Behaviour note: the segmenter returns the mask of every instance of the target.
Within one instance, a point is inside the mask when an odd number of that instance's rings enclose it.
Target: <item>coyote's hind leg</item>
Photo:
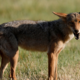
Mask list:
[[[0,80],[2,79],[4,72],[9,62],[9,60],[5,55],[4,56],[0,50],[0,53],[2,58],[0,70]]]
[[[18,59],[19,51],[16,51],[16,55],[15,53],[14,58],[13,56],[10,60],[11,69],[10,78],[12,78],[12,80],[17,80],[16,77],[15,71],[16,69]]]

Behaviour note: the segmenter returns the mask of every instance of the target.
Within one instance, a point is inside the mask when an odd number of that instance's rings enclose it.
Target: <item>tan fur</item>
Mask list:
[[[14,21],[6,23],[0,25],[0,54],[2,58],[1,66],[0,71],[0,79],[2,78],[4,70],[8,62],[10,62],[11,68],[10,78],[13,78],[11,79],[16,80],[16,76],[15,72],[18,59],[18,53],[19,55],[18,46],[19,46],[27,50],[38,51],[47,51],[48,55],[48,80],[57,80],[57,66],[58,56],[61,51],[65,46],[74,36],[75,34],[76,39],[79,39],[80,25],[79,23],[80,19],[80,14],[78,13],[64,14],[66,13],[59,13],[53,12],[53,13],[61,18],[61,19],[53,21],[32,21],[28,20],[18,21]]]

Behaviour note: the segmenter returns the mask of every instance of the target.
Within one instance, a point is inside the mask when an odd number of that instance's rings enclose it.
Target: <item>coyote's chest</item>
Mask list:
[[[65,44],[69,42],[74,36],[73,33],[71,34],[69,34],[68,38],[69,37],[67,41],[65,41]]]
[[[64,49],[66,45],[74,36],[73,34],[69,34],[68,37],[68,38],[65,42],[63,41],[59,41],[58,44],[58,49],[62,49],[60,48]]]

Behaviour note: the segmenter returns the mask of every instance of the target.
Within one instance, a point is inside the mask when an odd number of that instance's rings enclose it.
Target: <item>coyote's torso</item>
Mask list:
[[[14,34],[17,41],[18,41],[18,45],[25,49],[30,50],[43,51],[47,51],[49,47],[50,44],[55,42],[56,45],[58,42],[61,42],[62,45],[63,43],[62,47],[64,44],[64,47],[66,43],[73,38],[73,35],[71,30],[68,26],[67,28],[67,24],[64,24],[60,18],[59,20],[55,21],[45,21],[47,22],[43,21],[45,22],[41,21],[33,21],[27,20],[19,21],[15,21],[3,24],[0,26],[4,26],[7,30],[8,31]]]

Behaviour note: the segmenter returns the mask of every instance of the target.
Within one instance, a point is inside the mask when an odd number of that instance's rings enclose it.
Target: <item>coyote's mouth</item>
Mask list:
[[[79,33],[74,33],[75,39],[78,40],[79,38]]]

